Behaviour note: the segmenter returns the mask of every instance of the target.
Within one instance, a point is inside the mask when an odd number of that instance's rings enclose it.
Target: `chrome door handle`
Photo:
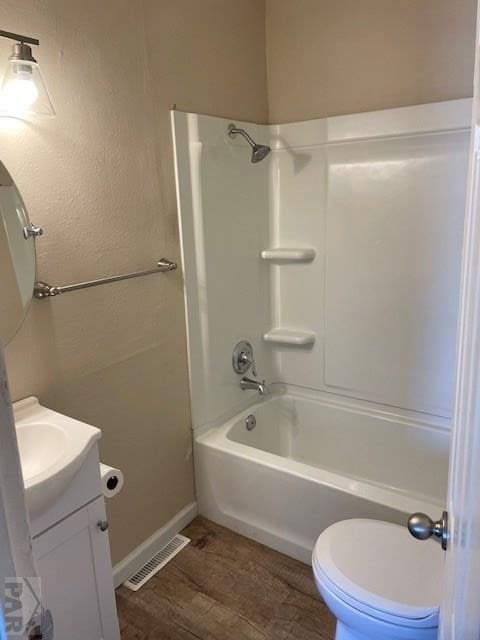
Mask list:
[[[441,518],[437,521],[434,522],[427,514],[421,513],[415,513],[410,516],[408,520],[408,529],[412,536],[420,540],[426,540],[432,537],[441,543],[443,551],[447,549],[449,536],[448,527],[448,513],[444,511]]]

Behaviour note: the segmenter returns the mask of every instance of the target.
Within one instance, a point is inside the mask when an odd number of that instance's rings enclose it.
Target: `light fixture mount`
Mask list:
[[[11,61],[15,61],[19,62],[26,61],[30,62],[37,63],[37,60],[33,57],[32,50],[31,46],[22,42],[18,42],[12,46],[12,52],[8,59]]]
[[[38,39],[28,36],[26,36],[3,30],[0,30],[0,36],[14,40],[18,42],[34,45],[39,45],[40,43]]]
[[[40,43],[38,39],[11,32],[0,30],[0,36],[16,41],[12,49],[12,53],[8,60],[19,61],[25,61],[37,63],[36,59],[33,57],[31,44],[38,46]]]

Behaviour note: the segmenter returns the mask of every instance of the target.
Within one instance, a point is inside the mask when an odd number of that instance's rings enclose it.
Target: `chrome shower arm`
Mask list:
[[[244,129],[236,127],[235,123],[231,123],[228,127],[227,131],[230,138],[235,139],[236,135],[239,134],[248,142],[252,149],[251,162],[256,164],[265,158],[271,151],[269,146],[256,143],[253,139]]]
[[[252,148],[255,148],[255,144],[256,144],[249,134],[244,130],[236,127],[232,124],[233,125],[230,125],[228,129],[228,133],[229,137],[233,138],[238,134],[239,134],[245,138]]]

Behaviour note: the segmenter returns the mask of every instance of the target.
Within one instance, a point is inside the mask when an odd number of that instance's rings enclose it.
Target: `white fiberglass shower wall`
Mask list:
[[[277,326],[311,332],[316,339],[312,349],[277,348],[277,369],[283,382],[353,397],[423,413],[451,417],[452,407],[458,294],[459,290],[471,100],[462,100],[279,126],[276,131],[275,180],[272,190],[271,242],[276,246],[314,246],[318,255],[310,264],[274,267],[272,275]]]
[[[263,126],[238,122],[260,143],[272,146],[272,153],[259,164],[250,163],[250,150],[244,140],[227,137],[228,119],[172,112],[187,305],[193,424],[195,430],[197,487],[200,510],[206,515],[306,561],[320,530],[335,520],[351,517],[377,517],[401,522],[410,509],[438,512],[444,504],[448,457],[448,430],[452,407],[457,311],[465,200],[471,100],[454,101],[282,125]],[[266,378],[275,394],[285,394],[283,402],[270,397],[260,402],[254,391],[242,391],[231,365],[232,349],[242,337],[253,342],[259,375]],[[249,433],[243,426],[250,409],[257,418],[257,428]]]
[[[175,126],[174,141],[177,169],[178,195],[183,214],[180,218],[186,297],[193,428],[211,424],[227,418],[250,402],[249,394],[240,391],[238,378],[232,370],[231,359],[234,346],[243,338],[248,339],[253,345],[261,375],[272,379],[271,349],[263,342],[260,328],[270,324],[270,273],[259,260],[259,254],[269,240],[269,165],[265,162],[254,165],[250,163],[249,147],[240,140],[231,141],[227,134],[228,120],[173,111],[172,118]],[[251,125],[245,125],[257,139],[268,140],[268,128]]]

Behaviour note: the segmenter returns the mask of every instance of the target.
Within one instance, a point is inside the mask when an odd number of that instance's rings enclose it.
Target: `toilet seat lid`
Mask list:
[[[324,531],[319,537],[313,553],[313,567],[320,582],[323,575],[350,598],[369,609],[392,616],[411,620],[432,617],[438,614],[442,590],[444,561],[441,546],[433,540],[421,542],[411,537],[406,527],[380,521],[360,519],[353,519],[336,523]]]

